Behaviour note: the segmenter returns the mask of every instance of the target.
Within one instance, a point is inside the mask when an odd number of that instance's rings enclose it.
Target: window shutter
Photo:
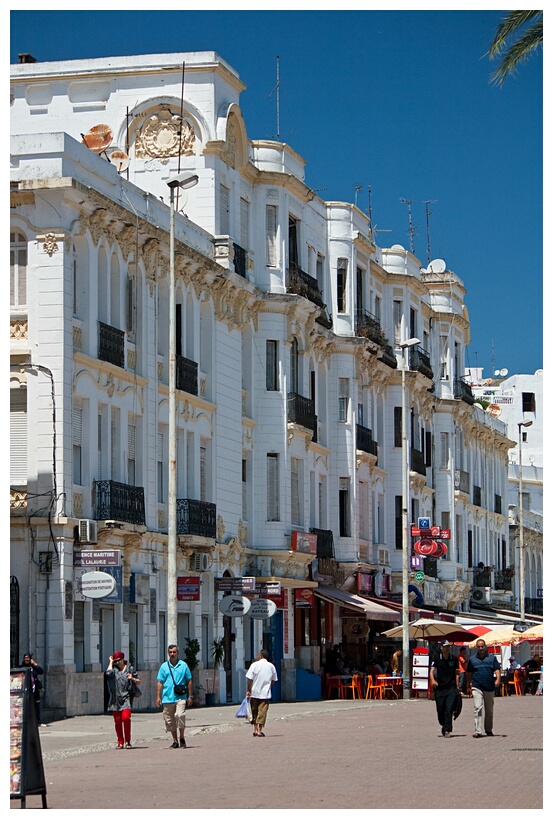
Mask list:
[[[27,390],[23,388],[10,390],[10,484],[21,485],[27,483]]]
[[[268,453],[267,458],[267,519],[270,521],[279,521],[279,493],[278,454],[272,453]]]
[[[249,246],[249,202],[241,197],[240,202],[240,243],[243,249],[248,250]]]
[[[299,491],[299,462],[297,458],[291,458],[291,520],[293,524],[301,524],[300,512]]]
[[[102,414],[98,412],[97,444],[98,452],[98,480],[103,480],[102,448]]]
[[[277,263],[277,207],[273,205],[266,205],[266,254],[267,258],[266,262],[267,266],[276,267]]]
[[[205,502],[207,499],[207,449],[205,445],[200,445],[200,500]]]
[[[229,189],[222,185],[220,187],[220,235],[228,235],[230,231],[229,218]]]

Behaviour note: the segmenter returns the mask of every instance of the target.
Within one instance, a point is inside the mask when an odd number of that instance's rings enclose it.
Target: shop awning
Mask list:
[[[401,620],[401,614],[389,608],[361,597],[333,587],[319,587],[315,589],[315,595],[333,604],[338,605],[364,613],[367,619],[372,620],[378,620],[392,622],[397,622]]]

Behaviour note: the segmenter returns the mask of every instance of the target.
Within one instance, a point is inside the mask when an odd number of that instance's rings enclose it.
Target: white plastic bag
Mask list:
[[[236,718],[244,718],[251,719],[251,707],[249,703],[249,698],[245,697],[235,715]],[[247,714],[249,709],[249,715]]]
[[[251,703],[250,698],[246,698],[247,719],[250,724],[253,723],[252,712]]]

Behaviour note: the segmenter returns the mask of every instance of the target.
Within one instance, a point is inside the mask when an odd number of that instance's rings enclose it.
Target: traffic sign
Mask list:
[[[424,573],[425,572],[417,571],[414,576],[415,580],[419,582],[423,581],[425,576]]]
[[[418,520],[418,525],[419,529],[424,530],[428,530],[432,527],[431,526],[430,518],[426,517],[419,517]]]

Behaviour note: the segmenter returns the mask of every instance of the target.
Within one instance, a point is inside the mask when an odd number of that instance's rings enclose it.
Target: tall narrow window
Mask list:
[[[196,499],[195,484],[194,455],[194,433],[190,432],[186,432],[186,480],[187,486],[186,493],[186,497],[190,499]]]
[[[394,447],[402,447],[402,407],[394,407]]]
[[[274,340],[267,340],[266,345],[266,389],[269,391],[278,391],[279,387],[278,370],[278,341]]]
[[[327,519],[326,508],[326,476],[321,476],[318,486],[318,522],[319,528],[325,528]]]
[[[298,343],[296,338],[293,338],[290,351],[290,392],[294,393],[298,393],[299,378],[298,374],[299,368],[299,362]]]
[[[104,441],[103,426],[103,413],[101,409],[97,416],[97,448],[98,452],[97,471],[97,479],[102,480],[108,476],[103,475],[107,465],[104,464],[103,441]]]
[[[449,380],[448,367],[448,336],[442,335],[440,338],[440,380]]]
[[[82,408],[73,406],[72,415],[72,434],[73,456],[73,484],[82,486]]]
[[[291,458],[291,521],[293,525],[302,525],[302,493],[300,485],[302,481],[301,473],[302,469],[302,462],[297,458]]]
[[[448,469],[450,464],[449,437],[449,432],[440,432],[440,469]]]
[[[277,236],[278,214],[277,206],[273,205],[266,205],[266,264],[270,267],[277,267]]]
[[[136,486],[136,425],[134,417],[130,417],[128,425],[128,445],[127,466],[128,484],[132,486]]]
[[[535,413],[535,394],[528,392],[522,392],[522,412]]]
[[[338,420],[342,422],[347,422],[349,413],[349,379],[345,378],[339,378],[339,415]]]
[[[229,200],[230,190],[225,186],[220,184],[220,211],[219,215],[220,229],[219,231],[220,235],[229,235],[230,231],[229,206]]]
[[[240,245],[244,250],[248,250],[249,246],[249,210],[250,206],[248,201],[241,197],[240,202]]]
[[[348,263],[347,259],[338,259],[337,272],[337,309],[339,313],[345,313],[346,311],[347,277],[347,273]]]
[[[340,537],[351,537],[350,514],[350,485],[349,478],[339,478],[339,517]]]
[[[10,390],[10,484],[19,485],[27,483],[27,388],[15,388]]]
[[[127,281],[126,328],[130,340],[134,340],[136,328],[136,296],[135,292],[136,286],[136,281],[135,276],[127,276]]]
[[[402,495],[399,496],[395,496],[395,549],[402,549],[403,538],[402,537],[402,523],[403,519],[402,512]]]
[[[394,299],[393,304],[393,319],[394,339],[394,343],[395,347],[399,347],[402,340],[401,335],[402,313],[402,302]]]
[[[204,502],[208,502],[208,459],[207,444],[203,441],[200,445],[200,500]]]
[[[157,469],[157,502],[161,504],[165,502],[165,487],[164,468],[163,459],[164,437],[162,432],[158,432],[157,437],[156,455]]]
[[[267,453],[267,521],[280,521],[279,483],[279,457],[277,453]]]
[[[417,311],[411,307],[410,310],[410,338],[417,338]]]
[[[376,319],[380,322],[381,320],[381,299],[379,296],[375,296],[374,303],[374,314]]]
[[[247,460],[242,458],[242,518],[245,522],[249,519],[248,510],[248,495],[247,491],[248,487],[247,482]]]
[[[292,216],[289,216],[289,267],[300,267],[299,260],[299,221]]]
[[[118,408],[112,406],[111,411],[111,422],[110,429],[111,445],[110,449],[111,453],[111,472],[110,476],[112,480],[119,480],[119,451],[120,429],[120,412]]]
[[[24,236],[18,232],[10,233],[10,307],[21,307],[26,305],[27,301],[26,289],[27,265],[27,242]]]
[[[324,257],[318,254],[316,262],[316,277],[319,289],[322,295],[324,292]]]

